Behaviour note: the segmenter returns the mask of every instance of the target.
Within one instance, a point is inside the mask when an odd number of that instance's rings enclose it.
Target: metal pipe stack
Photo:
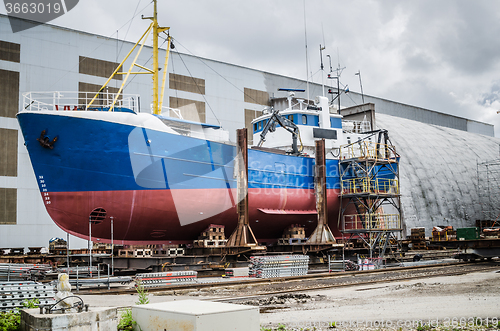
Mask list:
[[[18,264],[4,263],[0,263],[0,280],[29,280],[42,279],[46,277],[46,275],[52,272],[52,267],[47,264]]]
[[[197,271],[174,271],[170,272],[164,272],[148,273],[136,274],[136,281],[140,281],[144,287],[158,287],[172,285],[177,285],[192,284],[197,282]]]
[[[96,266],[88,267],[90,266],[79,266],[77,267],[71,267],[69,268],[65,267],[61,267],[57,268],[57,273],[66,273],[71,276],[75,276],[78,274],[79,277],[90,277],[90,270],[94,276],[98,274],[98,267]]]
[[[250,272],[249,270],[250,277],[263,278],[285,277],[306,275],[308,271],[309,256],[305,255],[286,255],[282,256],[254,256],[250,258]]]
[[[23,304],[26,300],[37,299],[39,300],[39,304],[43,305],[54,304],[55,302],[54,298],[56,290],[54,285],[37,283],[30,281],[22,281],[20,282],[0,282],[0,311],[9,311],[18,308],[23,308]]]

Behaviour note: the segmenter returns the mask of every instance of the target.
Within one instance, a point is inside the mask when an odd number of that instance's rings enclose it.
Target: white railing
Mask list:
[[[161,114],[165,116],[171,117],[175,117],[181,119],[183,119],[183,117],[180,109],[167,107],[163,106],[165,107],[162,107]]]
[[[97,92],[59,91],[51,92],[31,92],[23,93],[23,107],[20,111],[41,111],[45,110],[62,111],[87,110],[88,103],[93,99]],[[139,96],[130,94],[121,94],[119,98],[115,103],[114,108],[127,108],[135,112],[139,112]],[[116,93],[101,92],[89,108],[89,110],[101,108],[105,109],[110,107],[116,97]]]
[[[342,127],[344,132],[347,133],[360,133],[369,132],[372,130],[371,127],[371,123],[368,121],[343,120],[342,120]]]

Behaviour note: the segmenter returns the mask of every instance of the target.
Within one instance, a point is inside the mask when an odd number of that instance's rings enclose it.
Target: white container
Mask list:
[[[132,306],[132,316],[142,330],[155,331],[182,331],[186,330],[195,331],[223,331],[227,330],[236,331],[260,331],[259,308],[251,306],[214,302],[194,300],[182,300],[160,303]]]

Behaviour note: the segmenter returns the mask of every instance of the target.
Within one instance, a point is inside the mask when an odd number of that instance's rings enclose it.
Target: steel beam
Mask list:
[[[238,221],[237,227],[230,236],[226,245],[228,247],[240,247],[257,246],[258,243],[249,224],[248,201],[248,156],[247,133],[247,128],[237,129],[237,155],[235,160],[237,169],[237,197],[238,201],[237,205]]]
[[[325,139],[315,140],[315,149],[316,147],[315,156],[315,184],[316,206],[318,218],[318,225],[307,242],[307,244],[331,244],[336,242],[334,237],[328,225],[327,195],[326,178],[326,166],[325,143]]]

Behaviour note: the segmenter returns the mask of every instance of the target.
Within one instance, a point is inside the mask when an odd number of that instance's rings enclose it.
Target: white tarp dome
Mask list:
[[[389,130],[389,136],[397,151],[401,155],[400,173],[401,201],[404,221],[408,230],[415,227],[426,227],[426,235],[430,235],[433,226],[442,225],[450,225],[455,228],[475,226],[475,221],[483,218],[482,205],[486,205],[484,187],[485,183],[484,179],[478,180],[478,163],[499,159],[499,151],[500,139],[406,119],[377,113],[376,117],[377,127]],[[499,195],[487,197],[489,200],[500,199]],[[499,179],[488,178],[496,183],[500,182]]]

